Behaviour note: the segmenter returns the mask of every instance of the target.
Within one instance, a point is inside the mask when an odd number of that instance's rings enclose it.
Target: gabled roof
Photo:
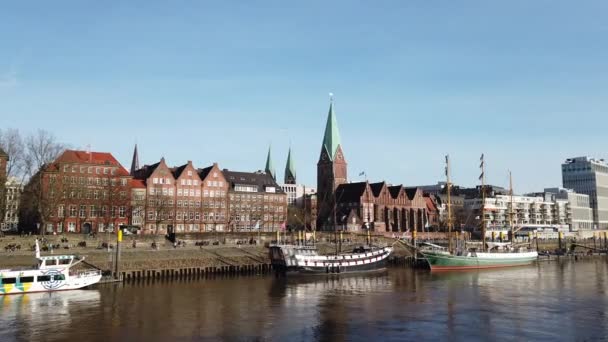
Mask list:
[[[135,172],[134,177],[138,179],[147,180],[151,175],[158,167],[160,164],[160,162],[150,165],[145,165],[141,168]]]
[[[436,211],[438,210],[437,205],[434,199],[429,196],[425,196],[424,198],[426,202],[427,209],[430,211]]]
[[[414,199],[416,194],[418,190],[418,188],[416,187],[406,187],[404,189],[409,200],[413,200]]]
[[[385,184],[384,180],[383,182],[374,183],[370,183],[370,185],[372,192],[375,197],[377,197],[379,196],[382,189],[385,185]]]
[[[338,202],[357,202],[361,197],[364,193],[368,183],[366,182],[359,182],[355,183],[347,183],[341,184],[337,187],[336,192],[336,198]]]
[[[146,185],[144,180],[138,179],[133,179],[135,178],[131,179],[131,187],[134,188],[146,188]]]
[[[231,189],[235,189],[234,188],[236,184],[245,185],[252,185],[257,186],[259,192],[265,192],[265,187],[274,187],[276,193],[284,193],[283,191],[270,174],[261,171],[255,172],[246,172],[232,171],[225,169],[222,172],[226,181],[228,182]]]
[[[87,164],[109,166],[118,166],[118,175],[124,176],[128,176],[129,174],[125,168],[115,159],[111,153],[103,152],[92,152],[76,150],[65,150],[53,163],[70,163]]]
[[[397,186],[389,186],[388,189],[391,196],[394,199],[398,198],[399,194],[403,188],[402,184]]]
[[[188,163],[185,164],[177,167],[174,167],[170,169],[175,179],[178,179],[181,175],[185,169],[188,165]]]
[[[322,147],[326,150],[328,155],[331,160],[334,160],[337,149],[341,142],[340,136],[338,128],[337,119],[333,109],[333,99],[330,104],[326,125]]]
[[[214,165],[208,167],[200,169],[197,169],[197,171],[199,175],[200,179],[204,181],[204,180],[208,175],[213,168]]]
[[[8,157],[8,155],[1,147],[0,149],[0,156],[4,156]]]

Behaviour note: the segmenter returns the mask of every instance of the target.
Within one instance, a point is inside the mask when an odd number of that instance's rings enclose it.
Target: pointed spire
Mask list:
[[[270,144],[268,151],[267,159],[266,161],[265,172],[271,175],[274,180],[276,181],[276,173],[272,162],[271,155],[271,146]]]
[[[336,116],[333,109],[333,94],[330,93],[330,106],[326,126],[323,142],[323,148],[325,148],[332,161],[340,144],[340,136]]]
[[[285,171],[285,178],[284,180],[285,184],[296,184],[296,176],[295,165],[291,155],[291,146],[289,149],[286,166]]]
[[[133,176],[135,175],[135,171],[139,169],[139,162],[138,153],[137,144],[135,144],[133,155],[133,157],[130,171],[130,175]]]

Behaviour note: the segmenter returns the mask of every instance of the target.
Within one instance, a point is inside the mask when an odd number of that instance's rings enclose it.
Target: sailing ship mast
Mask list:
[[[446,183],[447,190],[447,208],[448,212],[447,217],[448,239],[448,251],[452,252],[452,225],[451,202],[451,193],[450,170],[450,166],[449,155],[445,155],[446,165],[446,172],[447,184]]]
[[[511,244],[513,247],[514,243],[514,234],[513,215],[514,215],[513,210],[513,193],[512,176],[511,171],[509,171],[509,175],[510,193],[510,201],[509,220],[511,235]]]
[[[484,154],[482,153],[480,160],[481,161],[480,165],[481,173],[480,177],[481,183],[481,194],[482,200],[480,208],[481,222],[482,247],[482,251],[485,251],[486,239],[486,235],[485,212],[485,167]]]

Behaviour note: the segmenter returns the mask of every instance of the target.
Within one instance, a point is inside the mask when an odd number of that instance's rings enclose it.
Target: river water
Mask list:
[[[533,266],[499,270],[433,274],[428,271],[392,267],[383,272],[363,275],[294,277],[278,279],[272,276],[225,278],[116,285],[100,285],[93,289],[45,294],[13,295],[0,298],[0,341],[123,341],[223,340],[236,341],[263,340],[282,341],[405,341],[409,340],[454,341],[497,340],[530,341],[583,341],[608,340],[608,263],[605,258],[586,261],[543,262]]]

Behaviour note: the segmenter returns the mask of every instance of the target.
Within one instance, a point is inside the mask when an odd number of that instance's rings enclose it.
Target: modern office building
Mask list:
[[[602,159],[595,159],[587,157],[577,157],[568,159],[562,164],[562,179],[564,188],[573,189],[576,193],[589,195],[590,204],[593,212],[593,229],[608,229],[608,164]]]

